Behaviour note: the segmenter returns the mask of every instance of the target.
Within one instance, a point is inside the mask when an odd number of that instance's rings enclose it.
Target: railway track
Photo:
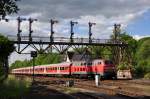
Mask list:
[[[65,84],[66,81],[68,81],[68,80],[74,80],[75,83],[75,86],[74,87],[76,87],[76,88],[82,88],[82,89],[93,90],[93,91],[97,91],[97,92],[109,94],[108,95],[122,95],[122,96],[131,97],[133,98],[133,97],[145,97],[142,94],[140,94],[140,92],[141,90],[138,89],[138,88],[135,87],[133,88],[127,87],[128,86],[128,84],[134,84],[134,82],[130,82],[131,80],[104,80],[104,81],[101,81],[101,85],[98,87],[95,86],[94,80],[87,80],[87,79],[72,79],[72,78],[36,77],[36,79],[40,81],[41,85],[46,85],[49,86],[49,85],[54,87],[54,90],[55,88],[60,88],[60,89],[63,89],[64,85],[63,84]],[[82,99],[82,98],[79,97],[78,96],[88,97],[88,96],[93,98],[87,98],[87,99],[105,99],[103,97],[94,97],[89,94],[87,96],[86,93],[71,94],[71,96],[73,96],[75,99]],[[142,82],[138,82],[138,84],[141,84]],[[83,98],[83,99],[85,99],[85,98]],[[42,79],[42,81],[41,80]]]
[[[74,99],[106,99],[101,96],[91,94],[93,93],[83,92],[79,92],[81,91],[77,92],[69,93],[64,93],[63,91],[63,89],[67,88],[64,86],[55,84],[51,84],[51,86],[46,86],[50,88],[50,89],[54,89],[60,91],[58,92],[63,92],[64,95],[65,94],[73,98]]]
[[[103,81],[102,82],[102,83],[106,83],[115,84],[135,84],[144,85],[148,85],[149,86],[150,85],[150,81],[148,82],[149,81],[144,81],[130,80],[105,80]]]
[[[105,98],[94,95],[92,95],[88,93],[87,93],[77,92],[79,93],[70,94],[73,96],[77,99],[105,99]]]
[[[130,97],[141,97],[142,95],[134,90],[138,90],[137,89],[127,88],[118,86],[114,86],[110,87],[105,85],[100,85],[102,86],[97,87],[93,84],[81,83],[76,83],[76,87],[80,87],[78,88],[82,87],[81,88],[89,89],[97,91],[106,93],[110,95],[122,95]]]

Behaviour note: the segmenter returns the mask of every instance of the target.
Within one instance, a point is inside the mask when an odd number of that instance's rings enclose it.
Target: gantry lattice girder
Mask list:
[[[55,37],[53,40],[53,42],[48,38],[50,37],[42,37],[36,36],[32,37],[32,41],[29,40],[28,36],[23,36],[21,37],[21,41],[19,41],[17,40],[17,36],[8,36],[9,39],[15,44],[17,44],[17,51],[18,53],[22,53],[26,48],[31,47],[35,49],[37,51],[45,51],[49,49],[50,48],[54,48],[59,51],[57,52],[63,53],[67,50],[72,46],[76,47],[77,46],[120,46],[118,47],[125,46],[129,45],[119,40],[105,39],[91,39],[93,40],[89,42],[89,39],[87,38],[74,38],[73,41],[75,42],[71,42],[70,39],[70,38],[59,37]],[[26,46],[21,48],[21,45],[26,45]],[[48,46],[45,48],[43,48],[43,46]],[[39,47],[35,46],[38,45]]]

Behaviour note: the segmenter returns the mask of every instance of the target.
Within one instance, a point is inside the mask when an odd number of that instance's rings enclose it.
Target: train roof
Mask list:
[[[61,62],[63,63],[52,64],[40,65],[35,66],[36,68],[40,68],[44,66],[44,67],[55,66],[59,66],[57,65],[61,66],[70,65],[72,63],[70,62]],[[32,66],[28,66],[30,67],[25,67],[13,69],[14,70],[27,69],[34,67]]]

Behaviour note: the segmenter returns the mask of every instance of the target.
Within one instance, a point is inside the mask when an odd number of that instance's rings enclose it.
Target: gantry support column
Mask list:
[[[92,34],[92,30],[91,29],[93,25],[96,25],[96,23],[93,23],[89,22],[89,43],[92,43],[92,39],[91,38]]]
[[[37,19],[28,18],[30,19],[28,19],[29,23],[29,41],[32,42],[32,34],[33,32],[32,27],[32,23],[35,21],[37,21]]]
[[[74,34],[73,28],[75,24],[78,24],[78,22],[76,22],[70,21],[71,28],[70,32],[71,32],[70,38],[70,42],[73,43],[74,42],[73,38]]]

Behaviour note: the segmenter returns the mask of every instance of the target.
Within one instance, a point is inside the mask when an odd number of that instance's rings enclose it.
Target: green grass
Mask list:
[[[4,77],[4,75],[0,75],[0,83],[3,81]]]
[[[19,79],[21,78],[16,78],[16,77],[12,75],[7,78],[9,79],[7,79],[2,83],[0,85],[0,99],[19,99],[26,94],[29,90],[30,84],[31,86],[31,80],[29,79],[23,78]]]

